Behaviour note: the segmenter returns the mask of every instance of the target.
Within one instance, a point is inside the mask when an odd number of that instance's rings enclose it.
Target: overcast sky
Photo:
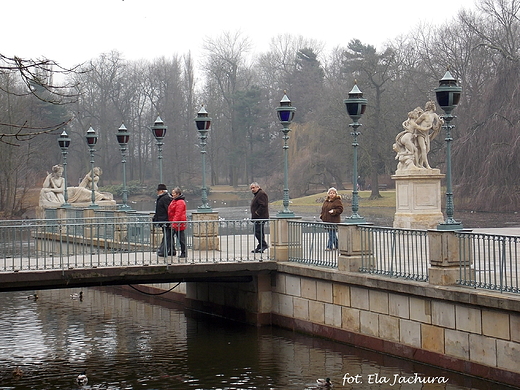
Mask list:
[[[126,59],[134,60],[143,58],[148,59],[191,52],[198,59],[204,38],[217,36],[224,31],[240,31],[252,41],[255,53],[268,50],[271,38],[280,34],[300,35],[324,42],[327,50],[339,45],[344,47],[351,38],[358,38],[364,43],[379,47],[387,40],[409,31],[420,22],[439,24],[452,19],[462,7],[475,10],[475,0],[447,0],[425,1],[412,0],[316,1],[263,0],[259,1],[213,0],[188,1],[178,0],[90,0],[86,1],[68,0],[25,0],[5,2],[2,6],[0,53],[7,56],[18,56],[27,58],[44,57],[52,59],[65,66],[70,66],[89,60],[112,50],[119,50]]]

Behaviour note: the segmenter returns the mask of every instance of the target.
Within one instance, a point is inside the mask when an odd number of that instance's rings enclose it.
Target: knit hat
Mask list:
[[[167,188],[165,184],[159,184],[157,188],[157,191],[160,191],[167,190]]]

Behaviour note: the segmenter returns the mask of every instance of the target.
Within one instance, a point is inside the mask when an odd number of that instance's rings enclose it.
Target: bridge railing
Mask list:
[[[299,221],[296,220],[288,222],[288,257],[289,261],[312,265],[336,268],[337,264],[338,248],[332,249],[328,248],[329,240],[329,235],[333,235],[337,236],[338,229],[336,224],[319,222]]]
[[[151,222],[148,214],[129,214],[124,217],[112,217],[108,215],[104,217],[11,221],[0,221],[0,272],[16,272],[26,270],[36,270],[103,267],[131,265],[188,263],[261,261],[277,258],[275,244],[263,253],[253,253],[256,246],[253,223],[249,220],[186,221],[187,258],[172,256],[164,258],[158,256],[157,251],[163,234],[160,226]],[[387,228],[368,225],[355,226],[357,233],[347,240],[345,226],[318,222],[288,220],[287,256],[289,261],[322,267],[337,268],[340,257],[359,256],[360,263],[354,267],[355,271],[432,283],[432,272],[444,269],[457,277],[443,277],[445,281],[471,287],[508,292],[519,293],[520,265],[520,237],[468,232],[446,232]],[[329,236],[333,233],[338,235],[340,250],[327,250]],[[269,243],[271,221],[265,219],[266,239]],[[177,243],[177,255],[181,251]]]
[[[501,235],[465,232],[458,232],[457,236],[459,240],[459,253],[460,275],[456,283],[461,285],[505,292],[520,293],[520,288],[519,284],[520,274],[519,258],[520,252],[520,236],[514,236]]]
[[[123,217],[103,217],[44,220],[0,221],[0,272],[16,272],[26,270],[38,270],[105,267],[130,265],[217,262],[232,262],[265,260],[274,255],[274,247],[262,253],[253,253],[256,243],[253,233],[253,225],[250,220],[187,221],[185,233],[187,248],[187,257],[169,256],[164,258],[157,255],[157,251],[163,236],[163,230],[159,224],[151,223],[149,215],[139,214],[130,215]],[[269,238],[269,220],[264,223],[267,241]],[[181,253],[177,240],[177,255]]]
[[[367,225],[359,225],[360,236],[359,251],[361,258],[361,267],[357,270],[361,272],[420,281],[428,281],[429,251],[427,230],[413,230],[378,227]],[[329,223],[300,221],[289,221],[288,243],[289,261],[297,262],[310,265],[337,268],[338,262],[339,250],[329,250],[329,235],[341,235],[341,228],[338,234],[338,225]]]
[[[415,230],[359,225],[360,236],[361,240],[361,253],[362,259],[359,271],[362,272],[419,281],[428,281],[429,255],[429,242],[426,230]]]

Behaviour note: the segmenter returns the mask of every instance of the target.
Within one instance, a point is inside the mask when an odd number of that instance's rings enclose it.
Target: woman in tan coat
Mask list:
[[[341,198],[334,187],[332,187],[328,190],[327,197],[323,203],[320,218],[323,222],[330,223],[340,223],[341,221],[340,216],[343,211],[343,207],[342,203]],[[329,225],[328,227],[329,237],[327,246],[325,250],[332,250],[338,248],[338,240],[336,232],[336,228]]]

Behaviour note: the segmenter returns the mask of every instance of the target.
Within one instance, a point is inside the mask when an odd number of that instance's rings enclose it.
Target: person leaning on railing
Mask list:
[[[330,223],[340,223],[341,221],[340,216],[343,211],[343,207],[342,203],[341,198],[334,187],[330,187],[328,191],[326,199],[323,203],[320,218],[323,222]],[[336,231],[335,227],[329,225],[325,227],[328,231],[329,235],[327,246],[325,250],[329,250],[338,249],[338,240]]]

